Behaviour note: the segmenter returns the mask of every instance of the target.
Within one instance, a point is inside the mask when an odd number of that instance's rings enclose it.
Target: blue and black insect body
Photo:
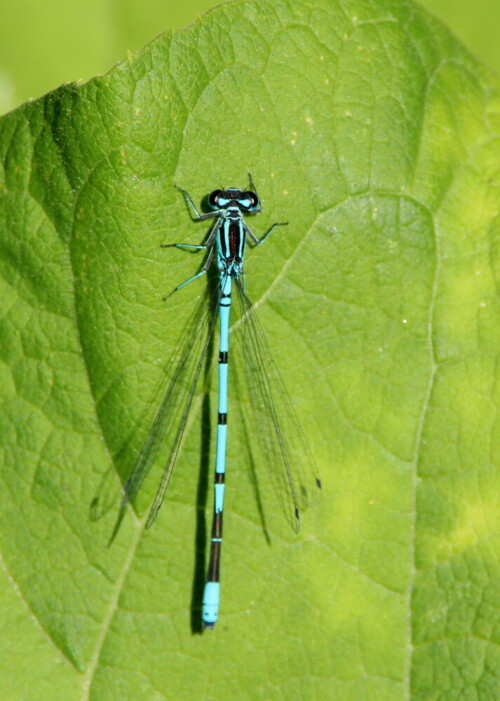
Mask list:
[[[249,390],[255,416],[256,432],[267,467],[271,470],[283,510],[294,530],[299,531],[300,505],[306,504],[321,488],[311,455],[290,400],[276,367],[243,285],[243,267],[247,235],[253,245],[260,246],[277,226],[286,226],[285,222],[274,223],[259,240],[245,222],[245,216],[262,212],[258,195],[250,177],[250,190],[231,188],[215,190],[206,198],[210,212],[200,214],[187,191],[177,188],[183,195],[195,221],[216,219],[205,243],[198,245],[168,243],[165,247],[208,251],[205,263],[198,273],[176,287],[171,294],[205,274],[214,262],[218,271],[218,283],[214,304],[204,299],[196,310],[176,357],[169,385],[162,403],[125,486],[122,502],[123,507],[136,495],[153,464],[163,440],[173,441],[170,454],[148,516],[146,529],[152,525],[162,504],[179,451],[191,405],[201,371],[205,362],[218,317],[220,324],[218,379],[218,410],[214,489],[214,506],[209,561],[202,605],[202,621],[205,628],[213,628],[218,618],[220,595],[220,574],[228,429],[228,403],[230,316],[233,290],[236,290],[243,316],[243,361],[248,371]],[[281,429],[282,421],[286,420],[287,432]]]

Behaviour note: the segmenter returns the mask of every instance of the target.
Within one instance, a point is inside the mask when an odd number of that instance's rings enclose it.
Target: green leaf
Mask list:
[[[84,86],[67,85],[3,118],[0,123],[1,431],[3,437],[0,543],[2,556],[0,690],[1,699],[269,699],[494,699],[500,696],[498,521],[499,298],[499,98],[496,84],[438,23],[409,1],[271,2],[225,4],[186,30],[156,39],[139,54]],[[215,416],[214,377],[199,388],[182,453],[160,517],[150,532],[142,528],[161,468],[161,461],[133,511],[127,513],[110,545],[117,517],[121,482],[133,460],[165,379],[163,368],[204,282],[194,283],[165,304],[162,296],[196,271],[199,259],[159,244],[202,241],[207,229],[191,221],[174,182],[188,189],[198,201],[215,186],[245,186],[251,171],[266,209],[251,225],[260,234],[274,221],[290,221],[247,259],[247,285],[320,469],[325,491],[320,506],[305,513],[300,536],[289,532],[267,480],[265,465],[259,465],[257,498],[244,426],[236,410],[230,426],[221,618],[213,632],[197,635],[211,494],[213,444],[206,455],[206,436]]]

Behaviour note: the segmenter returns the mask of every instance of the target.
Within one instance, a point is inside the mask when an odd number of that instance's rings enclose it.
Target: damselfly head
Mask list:
[[[215,190],[211,192],[207,199],[208,205],[212,210],[217,210],[226,209],[230,207],[236,207],[245,212],[252,212],[259,208],[259,199],[256,193],[250,190],[244,191],[234,188],[229,188],[225,190]]]

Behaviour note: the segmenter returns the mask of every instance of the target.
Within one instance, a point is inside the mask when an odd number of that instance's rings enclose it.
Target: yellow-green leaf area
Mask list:
[[[161,36],[109,72],[83,85],[66,85],[0,120],[0,342],[2,462],[0,476],[1,621],[0,698],[161,701],[178,699],[486,700],[500,698],[499,439],[499,298],[500,114],[497,83],[439,24],[411,2],[383,0],[249,1],[221,5],[184,30]],[[301,534],[290,533],[272,488],[270,466],[254,461],[246,398],[231,391],[220,620],[214,631],[201,633],[200,606],[209,536],[216,413],[216,366],[212,363],[198,386],[178,463],[160,516],[152,529],[144,532],[145,519],[169,449],[164,445],[151,476],[110,542],[117,519],[121,489],[166,385],[165,366],[206,284],[199,279],[164,301],[171,289],[198,271],[201,258],[160,244],[202,242],[209,227],[193,222],[174,183],[188,190],[197,203],[216,187],[246,187],[251,172],[265,209],[247,222],[258,236],[274,222],[289,221],[246,258],[246,286],[311,447],[324,487],[320,503],[303,514]],[[231,350],[231,373],[239,378],[245,359],[237,342]],[[238,338],[237,315],[231,333]]]

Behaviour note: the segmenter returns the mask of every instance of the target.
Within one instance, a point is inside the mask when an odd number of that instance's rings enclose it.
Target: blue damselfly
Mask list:
[[[249,190],[233,188],[214,190],[207,198],[209,213],[200,213],[187,191],[177,188],[183,195],[195,221],[216,219],[204,244],[198,245],[178,243],[163,246],[197,251],[208,250],[206,259],[200,271],[176,287],[171,294],[207,273],[214,261],[218,272],[218,281],[215,295],[204,297],[197,308],[177,353],[166,393],[125,485],[122,501],[123,507],[136,495],[153,464],[163,440],[171,441],[170,454],[148,516],[146,529],[152,525],[162,504],[179,452],[184,431],[200,374],[208,354],[217,319],[220,318],[218,406],[213,518],[209,562],[202,606],[203,627],[213,628],[218,617],[220,592],[220,566],[225,484],[228,404],[230,315],[232,292],[236,290],[242,316],[243,332],[243,361],[248,377],[250,399],[255,416],[254,437],[260,444],[267,468],[271,471],[284,513],[294,530],[299,531],[300,507],[311,501],[311,493],[318,493],[321,487],[308,446],[295,413],[243,284],[243,263],[247,235],[254,246],[262,245],[277,226],[286,226],[285,222],[274,223],[260,239],[255,236],[243,217],[263,211],[251,177]],[[287,432],[281,429],[282,418],[286,418]]]

